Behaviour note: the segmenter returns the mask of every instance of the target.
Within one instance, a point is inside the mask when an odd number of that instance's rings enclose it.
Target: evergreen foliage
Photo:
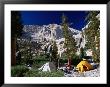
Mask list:
[[[58,49],[55,41],[54,40],[52,47],[52,51],[51,55],[52,53],[51,57],[51,61],[54,62],[55,62],[56,68],[58,64],[58,54],[57,56],[58,52]]]
[[[16,63],[16,54],[15,56],[16,52],[20,49],[19,48],[17,41],[17,38],[21,38],[20,37],[22,33],[22,29],[23,27],[21,19],[21,15],[19,11],[11,11],[11,54],[12,52],[11,57],[11,65],[15,65]],[[21,59],[20,57],[19,60]]]
[[[25,77],[64,77],[64,72],[60,70],[56,71],[50,71],[52,72],[47,71],[45,72],[37,70],[29,70],[29,71],[25,73]]]
[[[62,18],[62,23],[63,35],[65,39],[64,46],[65,49],[66,47],[66,52],[65,52],[67,56],[67,57],[71,57],[71,59],[74,55],[75,56],[77,48],[76,49],[76,44],[75,40],[72,36],[69,30],[69,23],[67,22],[67,18],[63,13]]]
[[[14,77],[23,77],[25,73],[29,70],[26,66],[20,65],[16,65],[18,66],[12,66],[11,69],[11,76]]]
[[[88,27],[89,28],[85,29],[86,41],[87,41],[86,44],[86,49],[92,49],[93,53],[93,57],[94,61],[99,61],[100,59],[100,21],[97,17],[97,16],[99,13],[99,11],[91,11],[88,13],[88,17],[87,15],[86,19],[88,22]]]
[[[21,15],[19,11],[12,11],[11,14],[11,33],[12,37],[11,35],[12,38],[16,37],[16,38],[21,36],[22,32],[23,25],[22,24]]]

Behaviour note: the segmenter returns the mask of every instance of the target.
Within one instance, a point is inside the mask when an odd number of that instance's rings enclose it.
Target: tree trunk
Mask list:
[[[16,38],[12,38],[11,45],[11,63],[12,67],[14,65],[16,65]]]
[[[58,57],[58,67],[59,69],[60,65],[59,62],[60,64],[60,59]]]
[[[71,69],[71,57],[69,57],[68,60],[68,69]]]

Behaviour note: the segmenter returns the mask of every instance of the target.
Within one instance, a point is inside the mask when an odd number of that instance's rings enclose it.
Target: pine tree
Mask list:
[[[75,40],[72,36],[72,35],[69,30],[69,23],[67,22],[67,18],[63,13],[62,18],[62,25],[63,35],[65,39],[64,46],[65,49],[66,47],[66,54],[68,58],[71,58],[75,56],[76,52],[76,44]]]
[[[100,60],[100,21],[97,17],[97,16],[99,13],[99,11],[90,11],[88,14],[87,18],[85,19],[87,20],[89,24],[88,23],[88,27],[89,28],[85,29],[86,41],[87,39],[86,48],[88,49],[92,49],[93,53],[94,62],[95,61],[99,60],[98,61]]]
[[[52,50],[51,60],[53,63],[54,61],[57,68],[58,65],[58,58],[57,53],[58,55],[58,49],[55,41],[54,40]]]
[[[16,54],[15,56],[16,52],[17,48],[16,50],[17,45],[16,47],[17,44],[16,43],[17,40],[15,40],[21,36],[22,29],[23,27],[21,19],[21,15],[19,11],[12,11],[11,14],[11,65],[15,65],[16,63]]]
[[[27,59],[26,57],[27,61],[26,59],[27,63],[28,64],[32,65],[32,60],[33,62],[32,55],[32,48],[31,37],[29,37],[29,43],[27,43],[28,47],[27,52]],[[26,49],[26,48],[25,47],[25,49]]]
[[[84,58],[84,50],[81,46],[80,51],[80,58]]]

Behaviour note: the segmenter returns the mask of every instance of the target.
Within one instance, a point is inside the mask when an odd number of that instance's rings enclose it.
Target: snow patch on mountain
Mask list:
[[[32,41],[44,43],[47,44],[45,43],[49,43],[52,42],[50,41],[54,39],[56,41],[58,49],[58,53],[61,57],[61,54],[66,50],[63,48],[65,39],[63,36],[63,31],[61,25],[56,24],[52,25],[54,24],[50,24],[48,25],[41,25],[43,26],[35,25],[24,25],[23,31],[28,34],[29,34],[30,37]],[[85,45],[84,39],[85,40],[82,36],[82,32],[76,29],[74,29],[69,27],[68,30],[69,28],[71,35],[72,33],[73,39],[74,37],[77,44],[75,45],[79,48],[78,52],[79,52],[81,47],[85,48],[84,47]]]
[[[40,40],[38,39],[40,38],[44,39],[44,37],[47,41],[50,37],[51,39],[51,34],[52,30],[51,27],[52,29],[52,24],[48,24],[50,25],[45,25],[41,26],[37,25],[24,25],[24,29],[23,27],[24,32],[30,33],[31,31],[31,36],[34,41]],[[56,33],[55,38],[57,40],[63,38],[63,32],[61,26],[62,25],[54,24],[55,33],[54,31],[55,35]],[[78,36],[81,31],[71,28],[68,29],[71,31],[72,35],[74,35]]]

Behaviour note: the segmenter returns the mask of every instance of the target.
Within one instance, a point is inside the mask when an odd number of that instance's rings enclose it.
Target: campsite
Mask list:
[[[14,77],[99,77],[100,75],[100,11],[47,11],[49,12],[43,11],[12,11],[11,14],[11,31],[12,29],[11,36],[11,76]],[[49,15],[51,16],[47,16],[47,14]]]

